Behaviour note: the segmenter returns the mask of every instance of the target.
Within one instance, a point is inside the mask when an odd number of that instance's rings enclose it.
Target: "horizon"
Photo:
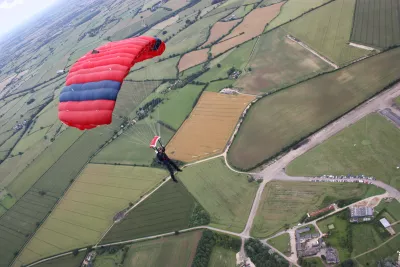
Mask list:
[[[4,39],[6,35],[11,33],[19,27],[24,26],[24,24],[53,5],[60,0],[0,0],[0,39]]]

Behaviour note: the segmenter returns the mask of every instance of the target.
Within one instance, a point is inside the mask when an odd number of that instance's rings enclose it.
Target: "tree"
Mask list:
[[[227,75],[229,76],[233,73],[235,72],[235,68],[233,67],[232,67],[227,71]]]
[[[286,229],[287,231],[290,227],[290,225],[286,223],[287,224],[284,224],[285,231]]]
[[[175,231],[174,233],[175,235],[179,235],[180,232],[179,231]]]
[[[326,261],[326,259],[325,255],[321,255],[322,260],[325,261]]]
[[[217,65],[218,68],[221,68],[221,64],[219,62]]]
[[[167,31],[165,29],[162,33],[163,35],[167,34]]]
[[[348,259],[341,263],[341,267],[351,267],[355,266],[353,261],[352,259]],[[379,267],[379,264],[378,265]]]

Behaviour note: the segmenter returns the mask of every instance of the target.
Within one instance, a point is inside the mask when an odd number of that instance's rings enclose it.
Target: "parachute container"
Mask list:
[[[58,114],[59,119],[67,125],[81,130],[90,129],[102,125],[110,124],[112,121],[112,115],[119,91],[125,78],[129,73],[130,69],[137,63],[161,55],[165,50],[165,44],[160,39],[146,36],[137,37],[115,42],[108,43],[86,54],[73,64],[66,79],[66,85],[61,92],[59,99]]]

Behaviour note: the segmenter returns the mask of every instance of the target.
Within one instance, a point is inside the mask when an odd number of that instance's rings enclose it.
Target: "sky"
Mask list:
[[[24,22],[33,16],[57,1],[58,0],[0,0],[0,36],[1,36],[10,31]]]

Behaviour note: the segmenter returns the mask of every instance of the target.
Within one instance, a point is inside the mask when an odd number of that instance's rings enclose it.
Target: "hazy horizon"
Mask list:
[[[45,9],[49,7],[53,4],[59,0],[0,0],[0,38],[2,38],[16,28],[26,22],[34,16],[38,14]]]

